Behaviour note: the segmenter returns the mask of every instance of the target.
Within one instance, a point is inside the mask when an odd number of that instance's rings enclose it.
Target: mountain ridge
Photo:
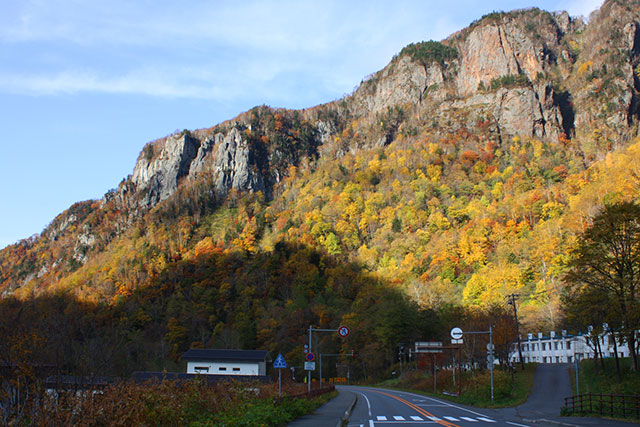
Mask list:
[[[490,14],[441,42],[421,42],[408,46],[346,98],[299,111],[257,107],[211,128],[180,132],[145,145],[131,175],[99,201],[80,202],[56,218],[40,235],[0,250],[2,296],[22,295],[60,287],[72,290],[98,276],[105,283],[101,298],[110,299],[120,286],[133,289],[155,274],[152,270],[133,275],[100,273],[91,260],[114,256],[114,245],[128,246],[122,239],[150,228],[162,228],[164,222],[175,228],[166,246],[149,251],[148,262],[158,257],[160,264],[204,250],[227,249],[235,245],[250,253],[260,245],[267,249],[288,232],[295,237],[308,221],[309,235],[298,237],[337,256],[360,257],[382,275],[393,276],[391,264],[420,264],[401,280],[417,294],[431,292],[446,294],[457,287],[452,298],[464,298],[471,304],[478,298],[479,274],[492,275],[490,256],[495,248],[483,247],[486,236],[476,236],[479,242],[468,241],[469,265],[460,265],[461,249],[455,249],[457,260],[439,260],[431,254],[420,260],[407,259],[413,249],[382,251],[387,245],[375,237],[378,232],[395,242],[402,230],[419,239],[435,239],[437,244],[452,245],[451,237],[444,237],[449,230],[468,227],[473,193],[472,177],[499,175],[504,185],[519,169],[536,176],[519,157],[531,156],[547,174],[543,202],[530,221],[518,214],[504,220],[505,228],[535,227],[544,219],[569,208],[568,198],[550,196],[556,183],[580,174],[628,146],[638,132],[640,82],[635,70],[640,64],[640,12],[636,2],[607,0],[586,24],[563,13],[550,13],[534,9]],[[344,208],[356,214],[332,212],[319,220],[313,210],[299,212],[295,231],[288,225],[286,202],[296,207],[297,197],[287,193],[304,188],[295,182],[297,175],[310,182],[321,172],[335,183],[353,177],[361,192],[374,191],[379,182],[387,183],[384,166],[410,171],[387,181],[390,189],[400,195],[402,183],[419,187],[408,201],[425,213],[413,214],[400,202],[390,218],[366,222],[367,200],[358,200],[356,189]],[[245,214],[233,223],[233,233],[219,228],[207,235],[198,235],[202,219],[227,225],[233,211]],[[488,196],[501,197],[495,181],[485,194],[484,210],[493,206]],[[392,164],[388,156],[405,151],[415,157],[397,163]],[[426,154],[424,162],[408,168],[421,148]],[[425,217],[410,229],[405,228],[410,216]],[[472,191],[454,183],[457,174],[471,185]],[[514,197],[535,196],[535,186]],[[464,196],[472,199],[464,208],[455,204]],[[387,203],[378,203],[381,212],[371,216],[383,217]],[[496,270],[507,271],[513,267],[496,263]],[[219,206],[226,206],[226,214],[215,214]],[[535,152],[552,153],[546,159]]]

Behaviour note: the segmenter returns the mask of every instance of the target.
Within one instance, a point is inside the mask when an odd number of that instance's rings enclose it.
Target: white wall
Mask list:
[[[260,375],[259,362],[223,362],[201,361],[187,361],[187,373],[193,374],[197,373],[215,375],[251,375],[255,376]],[[195,369],[197,368],[206,368],[204,369]]]
[[[590,336],[559,336],[551,333],[549,337],[543,337],[541,333],[537,337],[533,335],[521,342],[522,355],[525,362],[552,363],[570,363],[575,362],[576,357],[580,360],[594,357],[594,349],[591,340],[588,344],[585,338]],[[613,342],[610,334],[605,334],[600,336],[600,340],[604,357],[614,357],[613,350]],[[618,352],[621,357],[629,357],[630,353],[626,343],[618,343]],[[519,362],[519,355],[515,347],[509,356],[513,364]]]

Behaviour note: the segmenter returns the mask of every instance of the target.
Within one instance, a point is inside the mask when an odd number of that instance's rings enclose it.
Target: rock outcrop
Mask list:
[[[215,190],[217,195],[222,196],[227,194],[229,190],[248,191],[256,192],[259,191],[265,192],[264,180],[262,176],[251,168],[253,154],[249,147],[247,140],[243,138],[241,133],[235,126],[220,142],[217,146],[213,159],[212,168],[214,172],[215,181]]]
[[[184,132],[183,134],[169,136],[158,147],[148,146],[138,160],[133,173],[132,180],[138,192],[144,191],[144,196],[140,202],[142,207],[149,208],[172,195],[176,190],[180,179],[188,175],[191,163],[198,153],[200,146],[200,141]],[[160,150],[156,156],[152,150]]]

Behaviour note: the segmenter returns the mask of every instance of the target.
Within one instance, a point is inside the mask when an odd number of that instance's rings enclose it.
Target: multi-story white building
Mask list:
[[[571,363],[578,359],[594,358],[596,350],[591,337],[590,332],[586,334],[570,335],[563,331],[559,336],[552,330],[547,337],[540,332],[537,336],[529,333],[527,339],[521,339],[521,344],[522,356],[525,363],[529,362],[548,363]],[[603,357],[615,357],[613,340],[610,333],[599,335],[600,346]],[[630,352],[627,343],[623,343],[617,342],[617,352],[620,357],[630,357]],[[515,345],[510,355],[510,359],[512,363],[519,363],[519,354]]]

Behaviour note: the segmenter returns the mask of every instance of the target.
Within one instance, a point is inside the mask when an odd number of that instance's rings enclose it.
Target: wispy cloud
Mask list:
[[[456,8],[469,8],[470,0],[453,0],[446,4],[418,1],[399,1],[392,3],[375,0],[346,2],[336,0],[323,2],[296,0],[255,0],[237,3],[196,0],[184,4],[165,0],[145,0],[135,1],[25,0],[8,6],[0,18],[0,55],[4,46],[14,49],[0,61],[0,90],[12,93],[35,95],[73,94],[82,92],[139,94],[149,96],[228,100],[253,94],[262,97],[282,99],[299,95],[292,78],[316,86],[314,90],[341,94],[350,91],[364,76],[381,68],[405,45],[411,42],[431,39],[440,40],[469,23],[456,22]],[[567,0],[571,14],[588,13],[600,4],[598,0]],[[57,60],[52,64],[43,59],[52,55]],[[286,86],[296,89],[293,93],[284,93]]]
[[[595,10],[600,8],[602,5],[604,0],[568,0],[562,1],[559,5],[559,9],[565,10],[572,16],[580,17],[581,16],[588,19],[590,14]]]

